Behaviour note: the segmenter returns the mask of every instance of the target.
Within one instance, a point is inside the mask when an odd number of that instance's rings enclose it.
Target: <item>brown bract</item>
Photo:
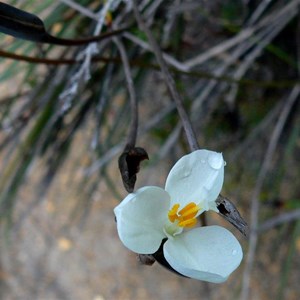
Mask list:
[[[147,152],[142,148],[140,147],[132,147],[127,145],[118,160],[120,173],[121,173],[123,184],[125,188],[129,193],[133,192],[135,184],[137,178],[136,174],[139,172],[140,166],[140,162],[146,159],[149,159]]]
[[[228,199],[220,195],[219,195],[216,201],[216,204],[220,214],[229,222],[234,226],[245,236],[249,235],[248,234],[249,229],[247,224],[243,218],[241,216],[239,212],[233,203]]]

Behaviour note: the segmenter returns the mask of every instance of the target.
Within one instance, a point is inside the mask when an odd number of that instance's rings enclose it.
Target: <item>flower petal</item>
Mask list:
[[[164,255],[169,264],[178,272],[188,277],[200,280],[216,283],[224,282],[228,277],[239,265],[242,259],[243,255],[241,247],[236,238],[225,228],[218,226],[209,226],[194,229],[177,236],[173,239],[169,239],[164,246]]]
[[[171,205],[179,202],[182,208],[189,203],[194,202],[202,206],[203,210],[216,209],[215,205],[213,205],[222,188],[224,177],[224,162],[222,154],[207,150],[198,150],[182,157],[172,168],[167,178],[165,188],[171,197]]]
[[[147,186],[140,189],[135,192],[128,195],[114,210],[117,221],[117,228],[119,236],[124,245],[132,251],[141,254],[153,254],[159,247],[162,240],[165,236],[163,229],[167,219],[169,206],[170,206],[170,197],[166,191],[158,187]]]

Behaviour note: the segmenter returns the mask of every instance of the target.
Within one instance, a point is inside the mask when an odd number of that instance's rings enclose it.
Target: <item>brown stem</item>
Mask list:
[[[131,107],[131,121],[129,133],[127,139],[126,147],[133,148],[135,147],[137,137],[138,127],[138,107],[135,90],[134,88],[133,81],[130,68],[130,63],[125,49],[123,44],[122,43],[119,38],[114,38],[115,43],[118,48],[121,58],[123,64],[126,81],[129,94],[130,101]]]
[[[223,82],[236,83],[242,85],[253,85],[257,87],[268,87],[276,89],[280,89],[290,87],[294,87],[295,85],[300,83],[299,80],[291,80],[269,81],[259,81],[247,79],[241,79],[237,80],[233,78],[226,76],[217,76],[205,72],[201,72],[191,71],[187,72],[179,70],[172,68],[172,72],[198,78],[203,78],[212,79]],[[20,55],[0,50],[0,57],[37,64],[56,65],[69,65],[83,62],[82,60],[70,59],[54,59],[40,58],[28,56]],[[148,63],[146,63],[141,59],[130,60],[130,66],[137,66],[143,68],[159,69],[159,65]],[[117,57],[112,58],[95,56],[91,59],[94,62],[100,61],[110,63],[108,62],[112,62],[118,64],[122,63],[121,59]]]
[[[183,105],[183,100],[181,96],[177,90],[174,80],[171,75],[165,62],[161,51],[158,45],[151,32],[143,20],[139,11],[135,0],[133,2],[132,0],[134,13],[139,26],[146,34],[150,44],[153,52],[161,69],[162,74],[164,78],[164,80],[175,103],[180,117],[182,121],[183,126],[187,139],[189,145],[192,152],[200,148],[199,146],[191,123]]]
[[[55,37],[47,33],[44,38],[43,43],[56,44],[54,45],[65,46],[76,46],[85,45],[93,42],[97,42],[107,38],[112,37],[116,35],[118,35],[128,30],[128,28],[125,28],[121,29],[109,32],[103,33],[101,35],[88,37],[87,38],[77,39],[68,39]]]

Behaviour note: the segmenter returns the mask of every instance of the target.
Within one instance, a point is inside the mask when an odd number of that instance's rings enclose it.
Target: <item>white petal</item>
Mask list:
[[[141,254],[151,254],[158,250],[161,243],[162,239],[166,237],[163,230],[164,225],[168,217],[168,211],[170,204],[170,198],[167,192],[161,188],[157,187],[145,187],[138,190],[134,193],[128,195],[114,210],[117,221],[117,228],[119,236],[124,245],[132,251]]]
[[[209,226],[194,229],[175,237],[173,240],[169,239],[164,246],[164,255],[169,264],[178,272],[188,277],[205,281],[216,283],[224,282],[228,277],[239,265],[242,259],[243,255],[241,247],[236,238],[225,228],[218,226]]]
[[[202,205],[204,210],[206,210],[215,207],[208,202],[214,202],[219,194],[222,188],[224,177],[224,162],[222,154],[207,150],[198,150],[184,156],[174,165],[169,174],[166,181],[166,186],[165,188],[171,197],[171,204],[180,203],[182,207],[191,202]]]

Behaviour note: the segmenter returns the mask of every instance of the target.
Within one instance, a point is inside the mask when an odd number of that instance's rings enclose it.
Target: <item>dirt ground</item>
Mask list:
[[[8,229],[3,229],[1,233],[1,267],[0,271],[1,285],[1,299],[8,300],[63,300],[156,299],[208,299],[208,292],[211,299],[231,299],[238,293],[240,282],[241,269],[235,271],[226,283],[220,285],[208,284],[198,281],[180,277],[166,270],[156,263],[152,267],[141,265],[137,260],[136,255],[125,248],[121,243],[117,235],[113,211],[118,202],[104,182],[100,183],[97,191],[93,196],[93,200],[90,211],[85,218],[79,218],[80,214],[73,213],[77,198],[75,188],[68,188],[70,179],[80,177],[80,171],[76,172],[66,164],[64,170],[56,179],[50,191],[45,197],[41,197],[38,202],[33,204],[32,196],[36,188],[34,180],[35,176],[30,176],[19,195],[19,199],[14,216],[15,224]],[[142,183],[162,184],[163,180],[153,175],[158,174],[149,168],[149,172],[143,170],[137,184],[142,186]],[[167,174],[167,169],[164,164],[160,164],[162,177]],[[118,173],[114,177],[122,188]],[[31,170],[38,170],[40,166],[38,161],[36,166]],[[112,172],[115,173],[117,169],[112,165]],[[220,217],[216,216],[214,220],[221,221]],[[240,234],[237,238],[243,240]],[[79,152],[74,156],[83,154]]]
[[[233,291],[237,291],[237,284],[240,272],[236,271],[224,285],[204,284],[198,281],[182,278],[170,272],[155,263],[152,267],[140,265],[136,259],[136,255],[124,248],[118,238],[112,210],[117,203],[104,189],[102,198],[93,203],[92,211],[84,225],[63,226],[67,221],[67,216],[53,202],[45,201],[34,208],[30,216],[23,221],[21,226],[7,237],[7,243],[1,243],[2,268],[1,276],[5,283],[1,299],[20,299],[24,300],[39,299],[71,299],[82,300],[89,299],[93,300],[110,299],[206,299],[208,288],[211,293],[211,299],[219,299],[219,295],[225,290],[230,291],[231,296],[223,299],[231,299]]]
[[[134,299],[139,300],[161,299],[163,300],[198,299],[224,300],[239,299],[245,260],[224,284],[210,284],[180,277],[166,270],[156,263],[152,267],[140,265],[135,255],[123,246],[118,238],[113,210],[120,200],[104,180],[100,181],[90,201],[83,199],[75,182],[81,182],[84,168],[88,162],[86,149],[82,142],[87,133],[84,129],[74,141],[70,155],[71,159],[66,162],[50,188],[49,193],[37,195],[40,173],[43,168],[43,161],[38,161],[33,165],[19,194],[17,204],[14,210],[14,224],[7,227],[2,225],[0,249],[0,300],[124,300]],[[285,269],[284,262],[290,250],[288,242],[291,238],[292,227],[288,224],[280,230],[272,229],[260,237],[251,282],[251,300],[276,299],[280,281]],[[145,185],[163,185],[170,166],[166,160],[154,166],[144,164],[139,174],[136,188]],[[286,300],[297,300],[300,296],[298,287],[300,255],[299,241],[297,243],[284,296]],[[208,213],[209,224],[221,224],[233,232],[241,243],[245,254],[247,254],[248,241],[228,223],[215,213]],[[249,215],[247,199],[250,198],[251,191],[243,190],[244,199],[238,197],[238,193],[233,199],[247,221]],[[109,171],[122,198],[127,194],[123,189],[115,158],[112,162]],[[230,177],[230,161],[226,163],[224,192],[226,196]],[[79,161],[80,165],[74,168],[74,161]],[[89,213],[83,211],[90,206]],[[149,146],[149,153],[155,153]]]
[[[53,183],[49,193],[37,195],[40,173],[43,168],[44,161],[37,161],[31,168],[23,187],[18,195],[18,200],[14,212],[14,224],[7,227],[2,225],[0,249],[0,300],[127,300],[131,299],[142,300],[159,299],[163,300],[198,299],[224,300],[239,299],[245,260],[224,284],[210,284],[180,277],[166,270],[156,263],[152,267],[141,265],[134,254],[123,246],[118,237],[114,218],[113,209],[120,201],[104,181],[100,181],[90,201],[84,199],[76,186],[76,181],[81,182],[84,168],[88,162],[86,149],[82,142],[87,133],[84,129],[74,141],[70,155],[71,159],[67,161]],[[275,229],[268,232],[260,238],[251,283],[251,300],[276,299],[278,289],[284,269],[284,262],[289,250],[289,244],[284,242],[291,238],[289,224],[280,231]],[[170,166],[165,160],[154,166],[144,164],[139,174],[136,188],[145,185],[163,185]],[[284,295],[286,300],[296,300],[300,297],[298,285],[300,247],[297,242],[296,253],[289,275],[288,286]],[[221,224],[233,232],[241,243],[245,254],[247,253],[248,241],[228,223],[215,213],[208,214],[210,224]],[[117,157],[112,162],[109,172],[119,190],[122,198],[127,194],[123,189],[117,166]],[[246,220],[249,215],[246,201],[250,196],[250,192],[243,191],[244,199],[236,203]],[[225,194],[231,175],[225,171]],[[80,165],[74,168],[74,161],[79,161]],[[227,161],[226,169],[230,167],[230,161]],[[90,206],[89,213],[83,211]],[[149,147],[149,153],[156,152]]]

